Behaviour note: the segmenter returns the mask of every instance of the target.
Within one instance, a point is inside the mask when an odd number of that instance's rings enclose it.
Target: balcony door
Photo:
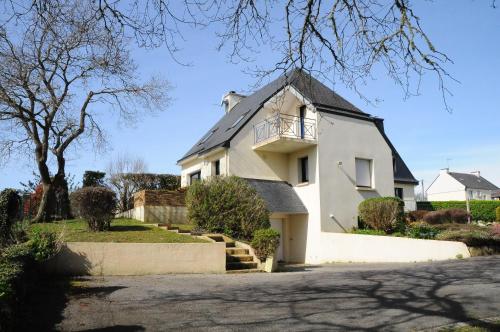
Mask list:
[[[301,106],[300,109],[300,118],[299,122],[300,128],[300,138],[303,139],[304,139],[305,135],[305,106]]]

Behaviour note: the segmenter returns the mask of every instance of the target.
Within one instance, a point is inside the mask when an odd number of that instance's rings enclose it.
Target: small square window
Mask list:
[[[309,167],[308,162],[308,158],[307,156],[305,157],[299,158],[299,183],[305,183],[309,181],[308,169]]]
[[[355,160],[356,174],[356,186],[359,187],[372,188],[373,184],[372,177],[372,161],[373,160],[356,158]]]

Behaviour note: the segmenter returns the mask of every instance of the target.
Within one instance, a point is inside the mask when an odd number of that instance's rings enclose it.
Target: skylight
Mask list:
[[[234,128],[234,127],[240,123],[238,122],[242,122],[240,121],[245,117],[248,112],[246,112],[239,117],[237,119],[229,128],[230,129]]]
[[[200,141],[199,145],[203,144],[204,143],[215,133],[218,128],[217,128],[213,130],[209,133]]]

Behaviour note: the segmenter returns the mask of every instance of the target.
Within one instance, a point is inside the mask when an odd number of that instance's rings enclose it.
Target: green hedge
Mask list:
[[[496,211],[497,207],[500,207],[500,201],[489,201],[473,200],[469,202],[472,216],[473,220],[494,221],[496,220]],[[444,209],[462,209],[466,210],[466,201],[433,201],[431,202],[417,202],[417,210],[425,210],[432,211]]]

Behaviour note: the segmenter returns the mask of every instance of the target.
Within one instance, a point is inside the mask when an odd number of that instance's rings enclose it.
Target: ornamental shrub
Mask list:
[[[433,225],[447,223],[467,223],[470,215],[465,210],[459,209],[442,209],[444,210],[431,211],[424,215],[423,220],[427,223]]]
[[[414,222],[421,221],[423,220],[425,215],[430,212],[427,210],[414,210],[416,211],[412,211],[408,212],[406,217],[407,217],[408,222]]]
[[[499,205],[496,209],[496,221],[499,221],[500,223],[500,207]]]
[[[491,226],[490,233],[492,236],[499,237],[500,239],[500,224],[495,224]]]
[[[72,193],[70,197],[72,210],[74,214],[84,219],[88,225],[90,231],[103,231],[109,229],[116,209],[116,197],[113,191],[105,187],[84,187]]]
[[[362,222],[366,224],[372,229],[379,230],[386,232],[391,232],[396,226],[402,222],[404,214],[404,202],[400,199],[396,197],[383,197],[379,198],[373,198],[367,199],[359,204],[358,208],[359,216]]]
[[[424,222],[415,222],[409,224],[406,229],[405,234],[407,237],[421,239],[433,239],[438,235],[440,231]]]
[[[11,239],[12,231],[12,227],[15,222],[18,218],[21,201],[20,197],[16,190],[12,189],[5,189],[0,192],[0,247],[6,245]]]
[[[488,246],[495,247],[500,247],[500,237],[493,236],[485,226],[483,230],[476,230],[472,231],[468,230],[444,231],[437,235],[436,239],[440,240],[457,241],[465,243],[467,246],[476,247]]]
[[[269,214],[264,201],[253,188],[243,179],[233,176],[229,177],[214,177],[208,180],[198,181],[189,186],[186,195],[186,205],[188,212],[188,219],[194,224],[196,229],[201,229],[208,232],[223,233],[231,237],[250,241],[255,231],[262,228],[269,228]]]
[[[280,233],[274,229],[268,228],[266,229],[260,229],[255,231],[251,244],[252,248],[254,248],[256,254],[262,262],[268,257],[273,255],[278,247],[280,242]]]
[[[471,212],[472,220],[495,221],[496,217],[496,211],[497,207],[500,207],[500,201],[496,201],[492,200],[491,201],[483,200],[473,200],[469,202]],[[417,202],[417,210],[427,210],[432,211],[452,208],[466,210],[466,201],[435,201],[431,202]]]

